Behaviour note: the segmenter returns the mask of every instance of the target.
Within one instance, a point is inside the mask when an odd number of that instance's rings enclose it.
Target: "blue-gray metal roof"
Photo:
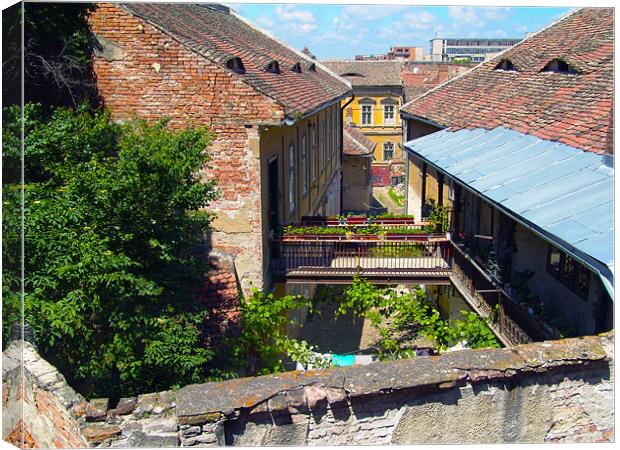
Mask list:
[[[444,130],[407,142],[405,148],[494,203],[499,205],[516,218],[520,218],[535,230],[584,261],[597,270],[613,284],[614,253],[613,248],[613,167],[606,165],[605,157],[568,146],[557,142],[545,140],[501,127],[492,130],[480,129]]]

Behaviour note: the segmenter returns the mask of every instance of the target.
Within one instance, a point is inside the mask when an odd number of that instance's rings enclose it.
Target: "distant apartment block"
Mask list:
[[[412,62],[421,62],[425,60],[424,47],[398,46],[395,47],[391,47],[390,51],[387,55],[389,59]]]
[[[492,58],[501,52],[513,46],[522,41],[521,38],[507,39],[453,38],[435,38],[430,40],[430,60],[436,62],[450,62],[461,61],[482,62]]]

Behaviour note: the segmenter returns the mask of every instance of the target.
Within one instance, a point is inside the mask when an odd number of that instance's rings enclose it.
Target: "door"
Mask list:
[[[280,230],[279,209],[279,201],[278,203],[279,195],[278,162],[277,157],[268,163],[268,221],[270,230],[278,234]]]

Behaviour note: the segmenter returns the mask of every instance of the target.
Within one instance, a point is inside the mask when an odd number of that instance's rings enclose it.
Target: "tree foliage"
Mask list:
[[[164,121],[151,125],[135,120],[125,124],[112,124],[106,111],[93,113],[87,106],[74,110],[58,108],[45,120],[38,105],[26,105],[24,111],[26,181],[24,185],[25,317],[33,328],[41,352],[87,395],[127,395],[166,388],[176,384],[204,380],[213,352],[206,347],[203,326],[208,314],[196,303],[195,294],[207,269],[199,249],[212,217],[203,209],[215,195],[214,183],[201,181],[199,171],[207,162],[205,150],[212,136],[203,128],[190,128],[172,132]],[[9,253],[19,235],[19,208],[13,207],[19,199],[19,182],[5,185],[3,199],[5,208],[3,258],[11,262],[15,256]],[[14,319],[19,276],[13,264],[3,266],[3,293],[11,299],[3,314],[7,327]],[[18,151],[18,114],[13,110],[5,113],[5,161],[12,164]]]
[[[394,336],[403,332],[407,337],[422,335],[434,342],[438,349],[443,350],[462,341],[468,348],[499,347],[499,343],[483,319],[471,312],[462,311],[465,320],[443,320],[440,312],[431,305],[424,290],[418,286],[411,292],[402,293],[390,288],[378,288],[365,279],[356,275],[352,284],[346,288],[336,314],[340,315],[352,311],[355,315],[368,318],[373,326],[378,328],[381,336],[379,353],[385,357],[398,357],[410,354],[407,348],[402,346]],[[388,318],[391,323],[389,328],[381,324]]]
[[[300,349],[306,345],[287,336],[287,326],[293,323],[288,313],[294,310],[311,306],[311,301],[301,296],[287,295],[279,297],[255,290],[250,297],[241,299],[241,309],[242,322],[240,335],[230,340],[229,344],[232,367],[239,374],[264,374],[284,371],[283,358],[288,355],[292,356],[301,354]]]
[[[92,52],[98,44],[89,26],[87,18],[97,5],[90,3],[53,3],[29,2],[24,4],[24,62],[25,102],[39,102],[46,108],[50,106],[69,106],[75,108],[84,100],[89,100],[94,106],[99,102],[92,67]]]

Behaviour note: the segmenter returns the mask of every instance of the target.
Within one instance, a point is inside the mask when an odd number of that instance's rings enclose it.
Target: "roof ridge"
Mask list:
[[[481,62],[469,70],[461,74],[442,83],[409,101],[398,110],[407,114],[404,110],[408,105],[414,101],[424,97],[441,88],[447,84],[455,81],[475,71],[475,70],[492,61],[495,62],[497,58],[502,56],[502,55],[510,50],[512,50],[535,37],[546,30],[571,16],[584,8],[576,8],[564,14],[560,18],[527,37],[513,46],[503,50],[492,58],[486,61]]]
[[[241,21],[253,29],[263,34],[289,49],[290,50],[295,53],[307,62],[313,63],[329,74],[345,84],[351,89],[353,89],[349,81],[341,77],[327,68],[317,60],[310,57],[299,50],[282,41],[277,37],[268,31],[260,28],[250,20],[242,16],[232,9],[229,9],[229,14]]]

